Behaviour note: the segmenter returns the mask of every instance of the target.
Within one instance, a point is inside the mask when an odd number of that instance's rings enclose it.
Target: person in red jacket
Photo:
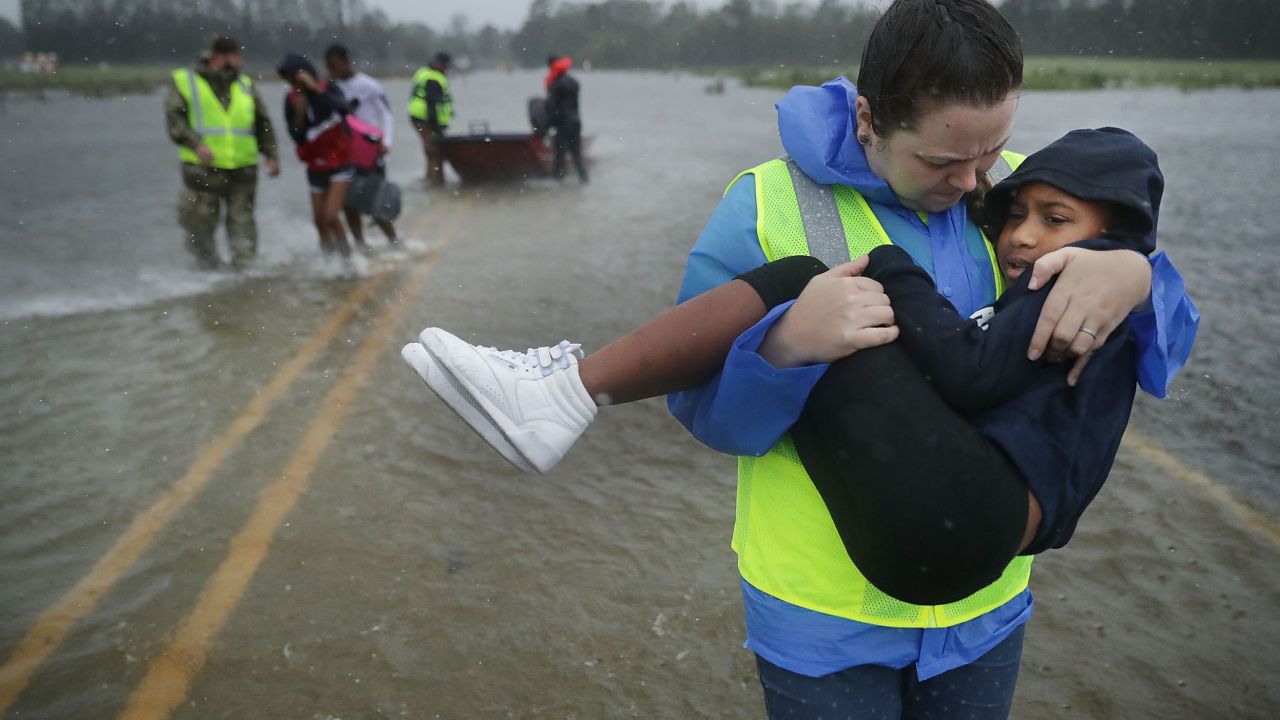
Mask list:
[[[546,107],[549,126],[555,129],[554,142],[555,151],[552,175],[559,180],[565,177],[565,154],[571,155],[582,184],[588,183],[588,175],[581,144],[581,119],[579,111],[579,83],[568,73],[572,66],[572,59],[568,56],[549,56],[547,60],[549,69],[545,81],[547,94]]]
[[[345,120],[350,108],[337,84],[318,80],[315,66],[300,54],[288,53],[276,68],[280,76],[292,87],[284,99],[287,131],[297,144],[297,155],[306,165],[314,220],[319,236],[321,248],[326,254],[337,252],[347,258],[352,252],[340,217],[349,187],[355,175],[355,169],[351,159],[351,132]]]

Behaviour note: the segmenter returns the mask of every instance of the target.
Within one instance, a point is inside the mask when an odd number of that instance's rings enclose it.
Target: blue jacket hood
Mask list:
[[[886,205],[897,206],[898,201],[889,184],[870,171],[862,146],[856,141],[855,103],[859,93],[853,83],[842,76],[818,86],[795,86],[776,104],[779,132],[784,149],[806,175],[821,184],[841,184],[851,186],[869,199]]]
[[[966,204],[962,202],[940,212],[929,213],[926,222],[914,211],[904,206],[887,182],[873,173],[868,165],[864,148],[856,140],[855,106],[858,95],[856,87],[843,76],[817,87],[796,86],[777,105],[779,130],[784,149],[806,175],[818,183],[826,185],[840,184],[852,187],[872,204],[874,212],[888,212],[900,218],[927,239],[932,257],[932,274],[939,287],[960,289],[960,297],[995,297],[995,283],[986,262],[978,262],[968,251],[966,239],[968,216]],[[955,307],[966,315],[981,306],[962,302]]]

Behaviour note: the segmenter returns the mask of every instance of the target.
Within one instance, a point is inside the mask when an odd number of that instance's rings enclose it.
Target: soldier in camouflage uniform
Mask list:
[[[269,176],[276,177],[279,173],[276,139],[261,98],[249,79],[241,74],[242,52],[238,44],[227,37],[218,37],[194,70],[177,70],[164,105],[167,134],[180,149],[184,189],[179,200],[178,219],[187,236],[186,245],[201,269],[212,270],[222,266],[214,239],[223,204],[226,208],[226,227],[232,267],[240,270],[252,262],[257,252],[257,232],[254,216],[258,154],[265,156]]]

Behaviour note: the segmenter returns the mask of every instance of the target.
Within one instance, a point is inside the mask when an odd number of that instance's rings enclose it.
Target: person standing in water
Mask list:
[[[547,60],[549,69],[545,82],[547,94],[546,106],[548,126],[555,129],[553,177],[563,179],[565,175],[565,154],[569,154],[572,158],[582,184],[589,181],[581,146],[581,122],[579,110],[579,84],[568,72],[572,65],[571,56],[550,56]]]
[[[362,121],[380,130],[382,135],[377,162],[373,168],[356,167],[357,175],[371,173],[386,179],[386,157],[391,146],[394,129],[394,115],[381,84],[366,73],[355,71],[347,48],[340,44],[333,44],[325,52],[325,62],[330,79],[339,87],[350,106],[353,114]],[[360,211],[348,206],[345,210],[346,220],[357,248],[368,250],[364,237]],[[399,242],[393,222],[374,218],[374,221],[393,245]]]
[[[447,76],[447,72],[451,63],[451,56],[444,52],[438,52],[430,64],[416,71],[412,80],[412,93],[408,108],[412,124],[422,140],[424,152],[427,161],[426,177],[429,187],[444,187],[443,157],[438,141],[452,120],[453,110]]]
[[[259,155],[265,156],[269,177],[279,176],[276,136],[260,97],[250,78],[242,74],[243,54],[240,44],[227,36],[215,37],[201,63],[195,68],[173,70],[173,82],[165,99],[165,119],[168,136],[179,148],[183,186],[178,206],[178,220],[186,234],[186,245],[201,270],[216,270],[223,267],[214,236],[224,207],[226,211],[226,229],[232,269],[241,270],[253,262],[257,253],[257,230],[254,215]]]
[[[748,648],[753,651],[769,718],[1006,718],[1011,708],[1031,603],[1029,557],[1016,557],[993,581],[962,599],[939,605],[898,600],[881,591],[856,567],[788,432],[829,369],[828,361],[894,340],[894,311],[882,287],[861,276],[808,285],[809,302],[783,303],[734,339],[720,371],[698,387],[668,397],[672,412],[704,445],[739,456],[737,517],[732,545],[738,556]],[[1025,273],[1026,259],[1014,255],[1004,269],[969,211],[969,200],[977,200],[1021,158],[1005,151],[1022,83],[1023,57],[1017,33],[987,0],[894,0],[877,23],[864,49],[857,85],[841,79],[817,88],[796,87],[777,105],[780,136],[788,157],[762,163],[735,178],[689,255],[679,301],[689,301],[777,258],[811,254],[836,267],[885,242],[898,246],[933,279],[943,298],[963,317],[994,303],[1009,269]],[[1188,347],[1195,329],[1163,314],[1184,300],[1181,283],[1165,283],[1173,267],[1129,250],[1063,248],[1038,259],[1035,272],[1059,275],[1036,320],[1027,359],[1079,357],[1066,376],[1072,383],[1127,317],[1134,329],[1136,373],[1141,388],[1162,397],[1179,365],[1169,348]],[[569,347],[529,352],[530,364],[546,365],[564,359]]]
[[[346,258],[352,253],[340,215],[355,172],[351,159],[351,130],[344,120],[350,109],[337,84],[318,80],[315,68],[309,60],[300,54],[288,53],[277,67],[278,75],[292,87],[284,99],[284,110],[288,132],[297,145],[297,155],[306,165],[314,222],[318,232],[321,249],[326,254],[338,253]]]
[[[732,547],[737,551],[746,629],[770,717],[969,718],[996,720],[1010,715],[1027,622],[1032,613],[1031,558],[1020,556],[1008,564],[998,579],[961,600],[941,605],[896,601],[878,589],[856,568],[788,433],[829,368],[824,360],[885,342],[887,298],[860,277],[814,289],[810,302],[781,306],[737,338],[720,372],[703,386],[668,397],[671,412],[705,445],[739,456],[737,514]],[[1019,159],[1005,151],[1022,87],[1023,57],[1017,33],[987,0],[895,0],[878,20],[863,51],[856,86],[846,81],[793,90],[777,104],[780,138],[787,156],[744,171],[731,185],[689,255],[679,300],[688,300],[780,256],[826,255],[835,266],[886,240],[902,248],[932,277],[943,296],[963,317],[989,305],[999,296],[1004,277],[969,207]],[[1144,310],[1153,290],[1153,265],[1138,252],[1071,248],[1041,257],[1036,267],[1061,271],[1037,320],[1027,359],[1068,355],[1087,359],[1134,310]],[[1188,331],[1174,323],[1155,328],[1154,315],[1179,303],[1182,293],[1155,298],[1150,312],[1133,316],[1131,325],[1148,329],[1138,341],[1137,373],[1143,389],[1162,396],[1172,373],[1164,351]],[[1074,381],[1085,368],[1078,360],[1067,377]],[[1164,366],[1144,378],[1143,367]]]

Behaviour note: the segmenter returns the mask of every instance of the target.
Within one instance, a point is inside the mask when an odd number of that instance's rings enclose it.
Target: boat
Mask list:
[[[553,152],[548,143],[546,135],[532,132],[524,133],[493,133],[485,126],[472,125],[466,135],[444,136],[438,140],[444,159],[465,183],[550,177],[553,161]]]
[[[543,98],[531,98],[528,103],[528,113],[532,131],[493,133],[486,120],[471,121],[466,135],[446,135],[438,140],[445,160],[464,182],[473,183],[551,177],[554,158],[554,152],[548,135],[544,102]]]

